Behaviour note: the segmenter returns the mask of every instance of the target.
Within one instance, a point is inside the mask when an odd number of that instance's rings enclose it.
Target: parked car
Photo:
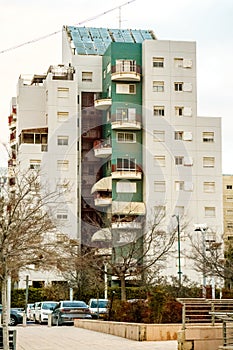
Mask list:
[[[23,322],[23,320],[22,309],[14,308],[16,309],[12,308],[10,310],[10,320],[9,325],[12,326],[16,326],[18,324],[22,324]],[[0,313],[2,317],[2,305],[0,305]]]
[[[92,317],[93,318],[97,319],[98,318],[103,318],[107,316],[108,312],[108,306],[109,300],[107,299],[90,299],[89,303],[89,307]]]
[[[28,305],[27,303],[26,316],[27,320],[34,320],[34,314],[32,317],[34,306],[34,304],[33,303],[29,303]]]
[[[53,311],[52,314],[52,325],[55,325],[60,326],[64,324],[72,324],[74,321],[74,319],[81,318],[90,319],[92,318],[89,307],[87,305],[84,301],[72,301],[67,300],[63,301],[60,301]]]
[[[48,315],[51,314],[54,309],[57,305],[58,303],[54,301],[47,301],[43,302],[35,303],[35,307],[34,316],[35,323],[40,323],[40,324],[49,322],[48,321]]]

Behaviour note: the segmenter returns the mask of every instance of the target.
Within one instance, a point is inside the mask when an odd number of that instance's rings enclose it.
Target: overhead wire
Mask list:
[[[45,39],[53,36],[57,34],[62,32],[63,29],[59,30],[58,30],[46,35],[42,36],[39,37],[25,42],[11,47],[0,51],[0,54],[3,54],[7,52],[12,51],[19,48]],[[78,26],[96,19],[113,11],[129,4],[137,0],[131,0],[124,3],[113,8],[103,12],[99,14],[82,21],[76,24],[74,24],[74,26]]]

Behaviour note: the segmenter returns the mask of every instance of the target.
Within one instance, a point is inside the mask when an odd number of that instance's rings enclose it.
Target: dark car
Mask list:
[[[12,326],[16,326],[18,324],[22,324],[23,322],[23,309],[16,308],[12,308],[11,310],[10,308],[10,320],[9,325]],[[0,312],[2,318],[2,305],[0,305]]]
[[[74,321],[74,319],[90,319],[92,318],[89,307],[87,305],[84,301],[70,301],[66,300],[68,301],[60,301],[56,307],[54,309],[52,313],[52,325],[55,325],[60,326],[64,324],[72,324]]]

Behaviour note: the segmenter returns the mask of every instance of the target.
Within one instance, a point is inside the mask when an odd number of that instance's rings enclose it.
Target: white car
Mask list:
[[[40,323],[40,324],[44,323],[48,323],[48,315],[51,314],[54,309],[57,305],[58,303],[54,301],[46,301],[42,302],[36,303],[34,313],[34,317],[35,323]]]
[[[98,319],[99,318],[103,318],[107,316],[108,312],[108,306],[109,300],[107,299],[90,299],[89,304],[89,308],[91,312],[92,318]]]

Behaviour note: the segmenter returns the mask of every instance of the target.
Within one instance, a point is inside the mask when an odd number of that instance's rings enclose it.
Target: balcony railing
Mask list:
[[[141,67],[137,65],[124,66],[118,65],[120,66],[112,66],[111,73],[111,80],[116,81],[130,81],[139,82],[141,79]]]

